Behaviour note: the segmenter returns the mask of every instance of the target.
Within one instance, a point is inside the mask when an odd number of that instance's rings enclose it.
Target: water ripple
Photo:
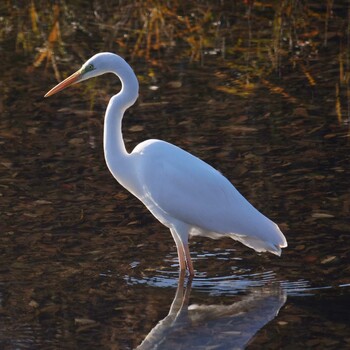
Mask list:
[[[214,296],[220,295],[225,296],[236,295],[240,293],[245,292],[255,287],[260,287],[273,284],[277,284],[290,296],[309,296],[321,291],[340,288],[350,287],[350,284],[334,285],[314,285],[308,280],[303,278],[295,279],[287,279],[278,275],[275,271],[271,270],[260,272],[253,271],[254,267],[241,266],[243,264],[227,266],[225,270],[220,270],[221,275],[212,272],[217,270],[210,265],[211,261],[225,260],[230,261],[234,260],[239,261],[243,259],[237,256],[237,252],[233,249],[216,249],[213,253],[205,250],[191,252],[193,260],[199,265],[205,262],[211,269],[197,271],[192,283],[192,289],[201,292]],[[170,252],[164,260],[164,266],[169,266],[169,269],[153,270],[141,275],[133,269],[133,274],[123,276],[126,283],[130,285],[137,285],[139,284],[162,288],[176,288],[178,281],[178,265],[176,252]]]

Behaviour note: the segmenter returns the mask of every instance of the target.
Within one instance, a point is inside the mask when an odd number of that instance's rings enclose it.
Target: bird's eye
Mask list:
[[[84,69],[84,73],[91,71],[95,69],[93,64],[88,64]]]

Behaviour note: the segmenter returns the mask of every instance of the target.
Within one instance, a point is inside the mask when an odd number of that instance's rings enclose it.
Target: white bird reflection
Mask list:
[[[156,325],[137,348],[137,350],[146,350],[155,349],[159,350],[200,349],[243,349],[256,333],[265,325],[276,317],[280,309],[285,303],[287,298],[286,294],[279,285],[275,285],[260,287],[255,287],[249,290],[250,293],[231,305],[188,305],[191,288],[191,278],[184,289],[184,274],[180,275],[176,294],[167,316]]]

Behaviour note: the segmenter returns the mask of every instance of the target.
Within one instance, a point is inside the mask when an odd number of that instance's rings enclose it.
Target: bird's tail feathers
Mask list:
[[[287,243],[282,233],[283,240],[282,238],[280,242],[276,243],[271,242],[262,240],[262,239],[255,237],[250,237],[242,235],[230,234],[230,237],[253,249],[258,252],[269,252],[278,256],[282,255],[281,254],[281,248],[283,248],[287,247]]]

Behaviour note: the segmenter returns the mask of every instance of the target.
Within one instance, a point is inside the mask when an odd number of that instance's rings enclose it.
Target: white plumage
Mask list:
[[[281,248],[287,247],[287,241],[277,225],[252,206],[223,175],[205,162],[176,146],[160,140],[148,140],[141,143],[130,153],[126,151],[121,130],[123,113],[136,101],[138,94],[138,81],[130,66],[119,56],[109,53],[101,53],[94,56],[83,65],[81,69],[49,91],[47,97],[74,83],[109,72],[116,74],[122,82],[122,90],[116,95],[112,97],[106,111],[104,130],[104,149],[106,161],[109,169],[118,182],[142,201],[155,217],[170,229],[177,247],[181,271],[185,269],[187,264],[190,274],[194,273],[188,247],[188,236],[193,235],[201,235],[216,239],[226,235],[260,252],[268,251],[277,255],[281,255]]]

